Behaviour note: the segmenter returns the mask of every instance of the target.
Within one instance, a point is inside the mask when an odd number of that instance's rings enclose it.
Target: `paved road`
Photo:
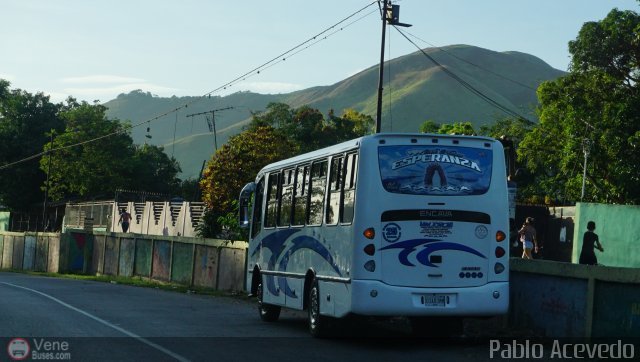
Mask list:
[[[247,360],[272,361],[394,361],[404,359],[442,361],[468,361],[487,360],[489,356],[489,342],[477,340],[447,341],[423,341],[409,338],[401,325],[370,323],[356,326],[345,324],[339,331],[342,337],[362,336],[367,338],[339,338],[322,340],[311,338],[307,332],[305,316],[302,312],[284,311],[279,321],[275,323],[260,322],[254,303],[240,298],[214,297],[113,284],[0,272],[0,361],[6,360],[8,349],[23,341],[13,338],[24,337],[32,352],[55,354],[49,356],[67,358],[69,352],[73,361],[243,361]]]

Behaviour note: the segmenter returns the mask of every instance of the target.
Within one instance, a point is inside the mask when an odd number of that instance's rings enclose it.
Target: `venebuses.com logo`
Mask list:
[[[22,338],[14,338],[10,340],[7,346],[7,352],[9,357],[14,360],[24,360],[29,357],[30,351],[30,347],[29,343],[26,339]]]
[[[44,338],[34,338],[30,341],[24,338],[12,338],[7,345],[7,353],[10,359],[18,361],[24,360],[30,358],[33,360],[71,360],[71,355],[69,343],[66,341],[55,340],[55,341],[48,340]]]

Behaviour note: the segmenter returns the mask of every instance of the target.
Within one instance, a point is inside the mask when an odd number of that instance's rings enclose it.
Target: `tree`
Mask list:
[[[143,187],[145,191],[166,194],[175,194],[180,193],[181,181],[176,177],[181,170],[177,161],[172,157],[170,158],[164,151],[164,147],[152,145],[143,144],[145,145],[135,147],[135,151],[132,160],[134,171],[132,182],[136,185],[135,189],[139,189]]]
[[[124,124],[114,120],[106,120],[105,115],[106,108],[102,105],[83,102],[79,104],[71,99],[67,111],[62,112],[60,116],[64,120],[66,128],[64,133],[54,136],[53,146],[47,143],[45,150],[51,150],[51,164],[49,194],[52,200],[58,200],[74,197],[80,197],[105,198],[112,197],[116,189],[121,188],[130,189],[135,188],[132,177],[136,171],[132,162],[135,151],[131,138],[127,132]],[[48,159],[44,157],[41,161],[41,168],[45,173],[48,169]],[[85,142],[97,139],[97,141]]]
[[[347,134],[340,137],[343,141],[362,136],[374,133],[375,129],[375,122],[371,116],[363,114],[355,110],[351,109],[346,109],[343,113],[341,118],[351,124],[351,133],[347,133]]]
[[[569,43],[572,60],[569,74],[556,80],[543,83],[538,89],[540,125],[525,137],[518,151],[519,156],[535,176],[543,192],[552,197],[571,200],[581,200],[581,195],[584,154],[588,153],[585,201],[619,203],[640,203],[640,191],[637,186],[640,181],[640,171],[637,166],[640,150],[637,143],[640,126],[640,89],[638,85],[640,66],[640,16],[632,11],[620,11],[614,8],[603,21],[584,23],[575,41]]]
[[[117,189],[136,190],[172,194],[178,191],[179,181],[176,176],[180,169],[176,161],[166,155],[161,147],[146,145],[136,147],[129,134],[128,125],[117,120],[109,120],[105,118],[106,107],[98,104],[78,103],[73,99],[69,99],[64,111],[60,113],[66,127],[63,133],[54,135],[54,141],[45,145],[45,151],[50,151],[40,162],[41,169],[46,173],[49,168],[49,154],[51,158],[49,193],[52,200],[59,200],[73,198],[112,198]]]
[[[373,132],[374,122],[370,116],[362,114],[352,109],[345,110],[342,116],[337,117],[331,109],[327,121],[319,110],[306,106],[295,109],[286,104],[280,103],[270,103],[265,113],[254,113],[250,129],[266,125],[274,127],[298,145],[301,153],[307,152],[362,136]]]
[[[439,124],[431,120],[427,120],[420,127],[420,132],[423,133],[448,134],[463,135],[475,135],[476,133],[471,122],[456,122],[449,124],[445,123],[443,124]]]
[[[526,168],[522,167],[515,159],[515,152],[526,135],[534,130],[536,124],[523,118],[503,118],[497,120],[493,125],[483,125],[480,129],[479,134],[497,139],[507,140],[503,144],[511,150],[505,150],[508,163],[509,171],[512,177],[511,181],[516,182],[518,187],[517,198],[520,201],[531,201],[541,193],[539,186],[535,178],[530,174],[526,172]]]
[[[504,137],[505,137],[513,141],[516,147],[524,139],[525,135],[533,129],[536,125],[535,123],[523,118],[501,118],[491,125],[485,125],[481,126],[479,133],[481,135],[487,136],[498,139]]]
[[[48,96],[41,93],[33,94],[18,89],[10,90],[10,83],[0,79],[0,166],[16,162],[41,153],[43,149],[43,145],[49,141],[47,134],[51,130],[60,131],[64,128],[63,123],[57,116],[61,106],[51,103]],[[44,198],[40,188],[44,181],[46,176],[39,168],[38,157],[0,170],[0,203],[8,207],[12,210],[26,211],[32,208],[34,204],[42,202]]]
[[[374,123],[371,117],[352,110],[346,110],[341,117],[336,117],[331,110],[327,121],[317,109],[306,106],[294,109],[283,103],[270,103],[264,113],[254,113],[252,121],[247,130],[231,139],[213,156],[204,172],[203,179],[200,183],[203,200],[209,207],[199,232],[201,236],[221,236],[222,225],[230,230],[230,220],[235,219],[237,210],[233,208],[241,189],[245,183],[254,179],[258,171],[267,164],[302,153],[311,151],[361,136],[372,131]]]
[[[208,214],[207,219],[210,224],[208,230],[203,236],[216,236],[221,231],[221,227],[216,221],[220,216],[224,216],[233,211],[233,201],[237,199],[242,187],[248,182],[253,181],[259,170],[267,164],[290,157],[299,152],[298,146],[280,132],[270,126],[261,126],[246,130],[238,135],[234,136],[213,155],[204,171],[200,186],[202,190],[202,197],[208,208]]]
[[[420,127],[420,132],[423,133],[438,133],[439,128],[440,130],[441,125],[431,120],[428,120],[423,123]]]
[[[468,135],[475,135],[476,133],[471,122],[456,122],[452,124],[442,124],[437,133],[444,134]]]

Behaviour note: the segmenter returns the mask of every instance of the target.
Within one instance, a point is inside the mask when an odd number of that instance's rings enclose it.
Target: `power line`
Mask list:
[[[140,126],[146,123],[150,125],[153,122],[172,113],[177,112],[181,109],[200,101],[206,97],[226,89],[249,77],[257,75],[261,72],[273,66],[286,60],[339,32],[370,15],[371,12],[360,17],[341,27],[340,25],[355,17],[379,1],[375,0],[336,23],[317,34],[286,51],[257,67],[243,74],[215,89],[203,95],[172,110],[167,111],[152,118],[142,121],[131,126],[108,134],[81,142],[56,148],[27,157],[23,159],[0,166],[0,170],[8,168],[21,163],[26,162],[44,155],[48,152],[52,152],[75,147],[94,142],[119,134]]]
[[[530,90],[536,91],[536,89],[528,85],[518,81],[505,76],[483,67],[468,60],[460,57],[449,51],[445,49],[420,38],[417,36],[408,32],[404,32],[414,38],[424,43],[445,53],[450,56],[484,71],[491,74],[508,81],[521,86]]]
[[[273,63],[278,63],[284,61],[290,53],[296,54],[299,52],[293,53],[293,52],[301,48],[306,44],[311,43],[316,44],[315,40],[322,38],[319,40],[324,40],[338,31],[335,31],[329,35],[322,37],[323,34],[327,33],[338,26],[359,14],[374,4],[378,3],[378,0],[375,0],[331,26],[312,37],[277,56],[257,67],[245,73],[215,89],[205,94],[204,96],[210,95],[218,92],[242,80],[249,76],[259,74],[261,70],[268,68]],[[339,31],[346,27],[339,28]],[[349,25],[354,24],[352,23],[348,24]]]
[[[395,26],[393,27],[408,41],[412,44],[426,57],[442,70],[446,74],[448,75],[459,83],[465,88],[489,104],[505,113],[510,116],[521,119],[528,120],[527,118],[501,104],[474,87],[447,68],[438,62],[421,48],[414,42],[402,31]]]

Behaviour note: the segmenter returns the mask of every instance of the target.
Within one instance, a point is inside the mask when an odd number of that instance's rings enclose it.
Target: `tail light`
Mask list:
[[[372,256],[375,254],[375,246],[373,244],[369,244],[365,246],[364,251],[367,255]]]
[[[496,240],[497,242],[501,242],[505,240],[506,238],[506,234],[502,231],[497,231],[496,234]]]
[[[376,268],[376,265],[374,261],[372,260],[370,260],[364,264],[365,271],[366,270],[370,272],[374,272]]]
[[[367,228],[363,233],[363,234],[367,239],[371,240],[375,238],[375,230],[372,228]]]
[[[496,259],[497,258],[499,258],[503,257],[506,253],[505,249],[501,247],[496,247],[495,252]]]

